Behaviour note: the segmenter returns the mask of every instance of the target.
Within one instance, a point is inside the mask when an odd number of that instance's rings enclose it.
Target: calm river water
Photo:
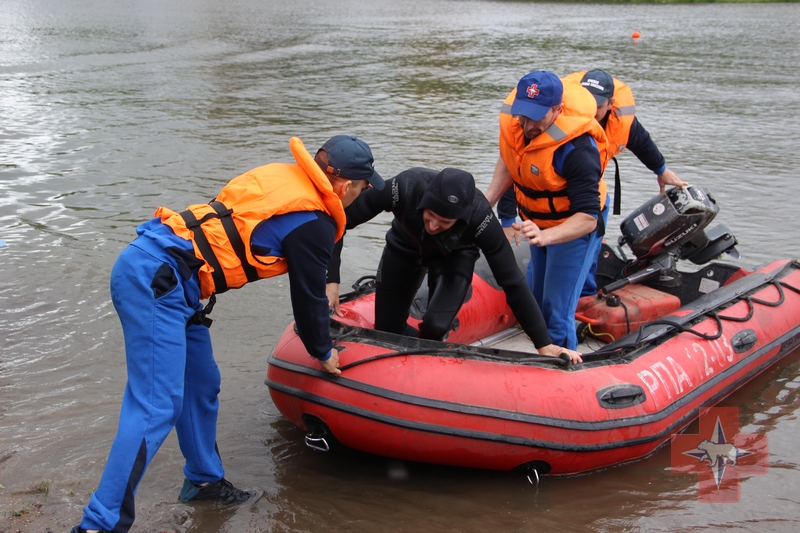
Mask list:
[[[497,117],[502,99],[523,73],[543,67],[563,75],[579,69],[604,68],[631,85],[638,100],[638,114],[679,176],[712,191],[748,265],[780,257],[800,257],[797,208],[800,191],[799,4],[634,6],[427,0],[225,0],[0,0],[0,289],[0,485],[1,531],[69,531],[98,482],[115,431],[125,376],[121,331],[108,294],[109,272],[116,257],[158,205],[179,208],[210,199],[227,180],[259,164],[291,160],[287,139],[296,134],[313,150],[333,134],[354,133],[371,143],[378,170],[387,178],[410,166],[457,166],[471,171],[485,190],[497,157]],[[407,464],[405,481],[390,477],[388,460],[359,453],[317,454],[302,445],[303,433],[289,425],[276,410],[263,383],[268,354],[291,317],[286,277],[261,282],[220,297],[212,332],[223,377],[219,442],[229,478],[238,485],[263,487],[267,495],[251,507],[228,510],[177,504],[182,462],[174,435],[162,448],[140,486],[135,532],[495,531],[797,531],[800,527],[800,425],[797,420],[800,354],[794,354],[730,397],[724,404],[739,407],[743,430],[767,434],[771,464],[767,474],[742,480],[739,504],[699,503],[696,476],[670,473],[668,447],[637,463],[571,478],[545,478],[537,488],[518,474]],[[347,283],[376,269],[387,217],[356,231],[349,240],[343,278]],[[623,210],[630,210],[657,192],[655,178],[630,153],[621,157],[624,188]]]

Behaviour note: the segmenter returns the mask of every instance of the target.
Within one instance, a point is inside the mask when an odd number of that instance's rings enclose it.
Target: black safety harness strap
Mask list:
[[[536,213],[527,209],[520,205],[520,211],[527,214],[530,213],[529,218],[537,218],[545,220],[557,220],[566,218],[573,213],[563,213],[556,210],[554,199],[557,198],[567,197],[568,194],[566,189],[556,191],[542,190],[535,190],[515,182],[514,184],[519,191],[525,196],[534,200],[547,199],[550,210],[550,213]]]
[[[218,213],[208,213],[199,221],[191,210],[185,210],[179,213],[185,223],[187,228],[191,230],[193,234],[193,238],[203,258],[209,265],[212,269],[212,277],[214,281],[216,293],[221,293],[228,290],[227,283],[221,266],[202,229],[201,224],[209,219],[218,217]]]
[[[194,240],[203,258],[213,269],[212,275],[215,285],[215,293],[221,293],[228,290],[227,284],[223,270],[202,228],[203,223],[213,218],[219,218],[230,244],[238,258],[248,282],[252,282],[260,279],[257,270],[248,262],[245,245],[231,215],[233,211],[220,202],[212,201],[209,205],[214,209],[216,213],[208,213],[203,218],[198,220],[190,209],[179,212],[187,227],[192,231]]]
[[[574,211],[554,212],[535,212],[518,203],[519,212],[522,218],[532,220],[536,219],[543,220],[560,220],[565,219],[573,215]]]
[[[539,219],[540,220],[561,220],[569,217],[576,213],[575,211],[555,212],[547,213],[535,212],[530,210],[518,203],[518,208],[521,218],[531,220]],[[605,236],[605,224],[602,215],[598,215],[596,231],[598,236]]]
[[[208,213],[198,220],[193,212],[187,209],[179,213],[183,219],[187,228],[192,231],[194,241],[203,258],[211,268],[216,292],[209,299],[208,303],[202,311],[198,311],[188,322],[187,326],[194,324],[210,327],[212,320],[206,316],[211,312],[216,302],[215,294],[226,292],[229,288],[221,265],[202,228],[203,223],[214,218],[219,218],[230,244],[239,260],[248,282],[259,280],[258,271],[248,262],[245,245],[231,215],[233,211],[220,202],[213,200],[209,204],[216,212]]]
[[[535,200],[544,198],[551,199],[561,197],[566,197],[568,194],[566,188],[558,191],[540,190],[535,190],[522,185],[515,181],[514,184],[518,190],[520,190],[525,196]]]
[[[620,179],[619,166],[615,156],[612,159],[615,165],[614,199],[613,214],[616,215],[620,215],[621,211],[621,183]]]
[[[234,251],[238,258],[245,273],[248,282],[258,281],[259,277],[257,270],[248,262],[245,245],[237,228],[235,222],[230,215],[234,212],[222,203],[217,201],[213,201],[209,204],[218,213],[223,227]]]

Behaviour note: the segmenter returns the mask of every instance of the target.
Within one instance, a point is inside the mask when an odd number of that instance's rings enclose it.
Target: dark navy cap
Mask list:
[[[522,115],[536,121],[541,120],[552,107],[562,103],[563,85],[558,76],[551,72],[539,69],[524,76],[518,81],[516,96],[511,108],[511,115]]]
[[[603,105],[607,99],[613,97],[614,93],[614,84],[613,79],[609,74],[602,70],[589,70],[583,77],[581,81],[581,85],[591,92],[595,98],[598,106]]]
[[[384,186],[384,181],[374,168],[374,161],[372,153],[368,145],[363,141],[354,136],[346,135],[338,135],[331,138],[319,149],[327,153],[328,167],[322,169],[331,174],[349,180],[367,180],[375,189],[382,190]]]
[[[429,209],[441,217],[452,219],[461,219],[468,222],[472,212],[472,205],[475,195],[475,184],[474,177],[468,172],[453,168],[446,168],[433,177],[426,190],[418,206],[418,210]]]

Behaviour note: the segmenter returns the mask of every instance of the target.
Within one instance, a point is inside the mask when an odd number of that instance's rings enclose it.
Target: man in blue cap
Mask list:
[[[641,124],[635,114],[635,101],[630,87],[601,70],[592,70],[573,73],[561,79],[566,86],[578,84],[591,93],[596,101],[597,109],[594,117],[604,129],[608,142],[608,156],[615,164],[614,214],[618,215],[621,211],[621,189],[619,169],[615,156],[628,149],[649,169],[656,175],[661,194],[665,192],[666,186],[684,187],[688,184],[667,167],[665,159],[645,128]],[[514,191],[511,187],[498,202],[497,211],[507,237],[519,243],[519,233],[513,229],[517,211]],[[596,294],[597,288],[595,277],[597,258],[595,258],[584,285],[582,296]],[[604,225],[608,222],[609,204],[602,212]]]
[[[213,356],[208,317],[218,294],[259,279],[289,273],[291,300],[299,336],[308,352],[330,374],[339,375],[338,356],[330,335],[325,274],[335,243],[344,234],[345,209],[367,187],[383,188],[383,180],[374,169],[372,152],[366,143],[352,136],[338,135],[328,140],[312,159],[299,138],[292,138],[289,144],[296,164],[274,163],[259,167],[231,180],[211,203],[191,205],[181,213],[158,207],[154,218],[136,228],[138,237],[121,253],[111,273],[111,295],[124,332],[128,381],[123,399],[118,430],[99,485],[85,510],[81,524],[71,532],[128,532],[134,521],[134,494],[149,463],[174,426],[185,462],[185,480],[178,499],[185,501],[213,500],[223,504],[239,504],[256,498],[260,492],[240,490],[227,481],[215,441],[220,373]]]
[[[579,86],[565,86],[553,72],[540,70],[524,75],[505,100],[500,117],[500,155],[486,197],[493,206],[513,183],[519,212],[524,222],[514,225],[529,240],[531,255],[528,276],[529,286],[541,308],[553,343],[572,349],[577,347],[574,314],[583,284],[593,260],[598,253],[604,229],[600,215],[606,204],[607,188],[602,176],[607,161],[605,133],[595,119],[596,103],[589,93]]]

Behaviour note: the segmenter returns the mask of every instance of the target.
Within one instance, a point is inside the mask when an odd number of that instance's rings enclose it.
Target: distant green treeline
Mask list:
[[[548,2],[571,3],[604,3],[645,4],[683,4],[696,3],[700,4],[711,3],[798,3],[800,0],[515,0],[525,2]]]

